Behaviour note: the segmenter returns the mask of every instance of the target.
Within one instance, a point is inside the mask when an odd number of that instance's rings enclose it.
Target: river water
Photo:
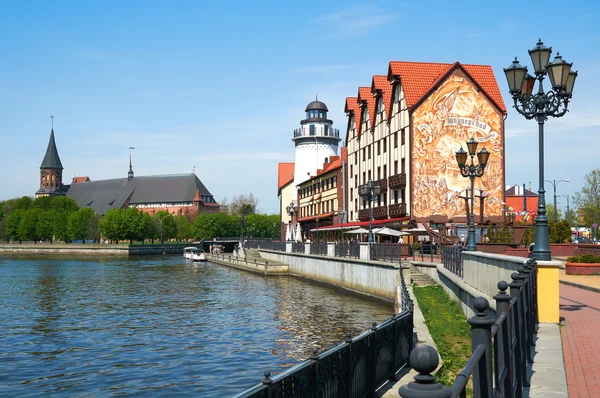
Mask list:
[[[326,349],[343,340],[346,330],[354,336],[367,329],[373,321],[380,322],[391,315],[394,306],[293,277],[265,277],[209,263],[196,265],[186,264],[181,255],[124,259],[87,260],[83,259],[0,258],[0,396],[110,396],[115,395],[221,397],[231,396],[260,381],[264,370],[279,372],[309,356],[313,348]]]

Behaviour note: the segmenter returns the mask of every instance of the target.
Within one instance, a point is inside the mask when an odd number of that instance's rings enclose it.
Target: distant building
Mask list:
[[[537,214],[538,202],[538,194],[519,185],[515,185],[513,186],[507,186],[505,193],[505,207],[504,205],[505,214],[511,217],[515,221],[520,221],[528,223],[534,223]]]
[[[36,193],[36,197],[64,195],[75,200],[79,207],[90,207],[98,214],[103,216],[109,209],[135,207],[152,215],[159,211],[166,211],[174,215],[185,215],[192,216],[203,213],[214,213],[219,211],[219,204],[215,201],[213,196],[194,173],[187,174],[146,176],[136,177],[132,169],[131,158],[127,177],[104,180],[91,181],[89,177],[74,177],[70,185],[62,185],[62,175],[63,167],[58,154],[53,129],[52,129],[46,153],[40,167],[40,188]]]

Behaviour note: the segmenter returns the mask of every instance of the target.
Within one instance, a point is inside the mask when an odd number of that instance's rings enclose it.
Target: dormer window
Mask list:
[[[384,110],[384,106],[383,99],[381,96],[378,98],[377,107],[377,111],[378,113],[382,113]]]

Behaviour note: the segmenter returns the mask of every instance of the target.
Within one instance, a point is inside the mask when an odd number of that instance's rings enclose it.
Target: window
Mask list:
[[[398,173],[398,161],[396,161],[398,160],[394,161],[394,175],[397,175]]]
[[[384,165],[383,168],[383,178],[387,178],[387,165]]]
[[[382,167],[378,166],[377,171],[377,179],[380,180],[381,178],[381,168]]]
[[[358,176],[356,173],[355,178],[355,187],[358,187]]]
[[[363,148],[363,155],[362,153],[363,162],[366,158],[366,148]]]
[[[361,173],[363,174],[362,177],[362,184],[365,184],[366,182],[366,174],[365,172]]]
[[[398,190],[394,190],[394,201],[397,205],[398,201]]]
[[[394,101],[395,103],[400,101],[400,91],[401,87],[400,85],[396,85],[394,88]]]
[[[387,150],[387,137],[383,139],[383,152],[385,153]]]
[[[407,129],[402,129],[401,136],[401,144],[404,145],[405,143],[405,130]]]
[[[368,159],[371,159],[371,145],[369,145],[368,148]]]
[[[353,188],[350,188],[350,197],[353,197]]]
[[[377,154],[380,155],[381,153],[381,141],[378,141],[377,144]]]
[[[398,146],[398,135],[396,131],[394,134],[394,147],[397,148]]]
[[[355,160],[354,164],[357,164],[358,162],[358,150],[355,154]]]
[[[404,173],[405,173],[405,158],[402,158],[401,163],[401,172]]]
[[[405,189],[402,189],[401,192],[401,197],[402,203],[405,203],[406,202],[405,193]]]
[[[352,221],[353,217],[353,211],[350,211],[350,218]]]
[[[310,136],[314,136],[315,134],[315,125],[311,125],[313,124],[309,125],[309,134]]]
[[[371,174],[371,170],[368,170],[368,180],[371,180],[372,178]]]

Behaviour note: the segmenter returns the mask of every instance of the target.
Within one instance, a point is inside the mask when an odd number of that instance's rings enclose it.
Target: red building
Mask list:
[[[506,216],[510,216],[512,221],[519,221],[529,223],[534,223],[537,214],[538,202],[538,194],[519,185],[515,185],[511,187],[507,187],[505,194],[505,204],[504,208]]]

